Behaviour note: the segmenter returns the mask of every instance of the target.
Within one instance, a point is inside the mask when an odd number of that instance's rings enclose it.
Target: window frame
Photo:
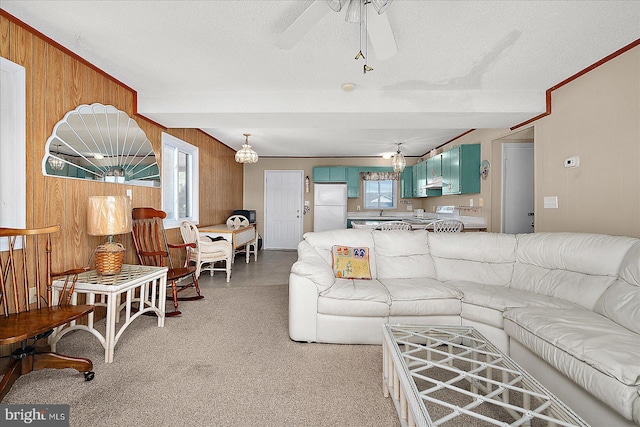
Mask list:
[[[172,170],[174,171],[173,176],[166,176],[165,171],[165,162],[169,157],[167,154],[168,150],[176,150],[179,152],[187,154],[187,170],[188,175],[187,180],[192,185],[187,185],[187,196],[190,206],[191,215],[183,217],[164,218],[164,225],[165,229],[171,229],[178,228],[183,220],[190,220],[197,224],[199,221],[199,148],[180,139],[172,135],[162,132],[162,146],[161,161],[163,162],[161,170],[161,180],[162,192],[161,201],[162,209],[168,213],[167,207],[169,202],[173,203],[172,211],[177,213],[179,210],[177,204],[176,194],[174,193],[171,201],[167,200],[165,192],[167,180],[172,179],[173,188],[177,189],[178,174],[175,172],[178,167],[178,156],[175,156],[174,164]]]
[[[3,227],[26,228],[26,207],[27,201],[26,176],[26,71],[24,67],[0,56],[0,70],[2,83],[2,108],[0,108],[0,197],[0,222]],[[0,251],[8,250],[5,239],[0,245]],[[18,240],[15,248],[20,249],[22,242]]]
[[[363,180],[363,194],[364,198],[363,202],[364,206],[364,209],[371,210],[397,210],[398,206],[398,180]],[[376,183],[378,186],[378,199],[382,193],[380,191],[380,183],[383,181],[387,181],[391,182],[392,186],[392,206],[388,207],[375,207],[368,205],[367,198],[367,189],[368,183]]]

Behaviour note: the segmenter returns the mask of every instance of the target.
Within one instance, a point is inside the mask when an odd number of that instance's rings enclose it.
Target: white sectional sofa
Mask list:
[[[606,235],[571,233],[541,233],[514,235],[490,233],[428,233],[424,231],[375,231],[364,229],[348,229],[306,234],[298,247],[298,259],[291,269],[289,288],[289,335],[294,341],[360,344],[381,344],[384,323],[470,325],[476,328],[594,426],[640,426],[640,239]],[[334,245],[369,248],[371,280],[335,279],[332,265],[332,249]]]

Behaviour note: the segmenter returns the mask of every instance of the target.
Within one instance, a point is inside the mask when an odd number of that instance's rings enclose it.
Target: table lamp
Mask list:
[[[96,265],[97,273],[103,275],[112,275],[120,273],[125,253],[125,247],[120,243],[115,243],[113,239],[113,235],[129,233],[131,230],[131,202],[129,197],[123,196],[93,196],[89,198],[87,213],[87,233],[92,236],[108,236],[107,243],[98,246],[95,251]]]

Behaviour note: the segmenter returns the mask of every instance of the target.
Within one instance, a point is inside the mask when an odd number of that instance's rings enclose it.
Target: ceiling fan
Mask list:
[[[347,10],[345,18],[346,22],[360,23],[360,10],[372,4],[376,10],[367,14],[366,29],[369,39],[378,59],[383,60],[394,56],[398,51],[395,39],[387,16],[384,12],[393,0],[314,0],[312,4],[289,26],[276,42],[276,46],[282,49],[291,49],[330,9],[339,13],[347,3]]]

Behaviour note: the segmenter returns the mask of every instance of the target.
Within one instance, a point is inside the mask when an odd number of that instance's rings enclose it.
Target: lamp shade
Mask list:
[[[131,201],[129,197],[123,196],[93,196],[89,198],[87,213],[87,234],[94,236],[110,236],[120,234],[129,233],[132,227],[131,222]]]

